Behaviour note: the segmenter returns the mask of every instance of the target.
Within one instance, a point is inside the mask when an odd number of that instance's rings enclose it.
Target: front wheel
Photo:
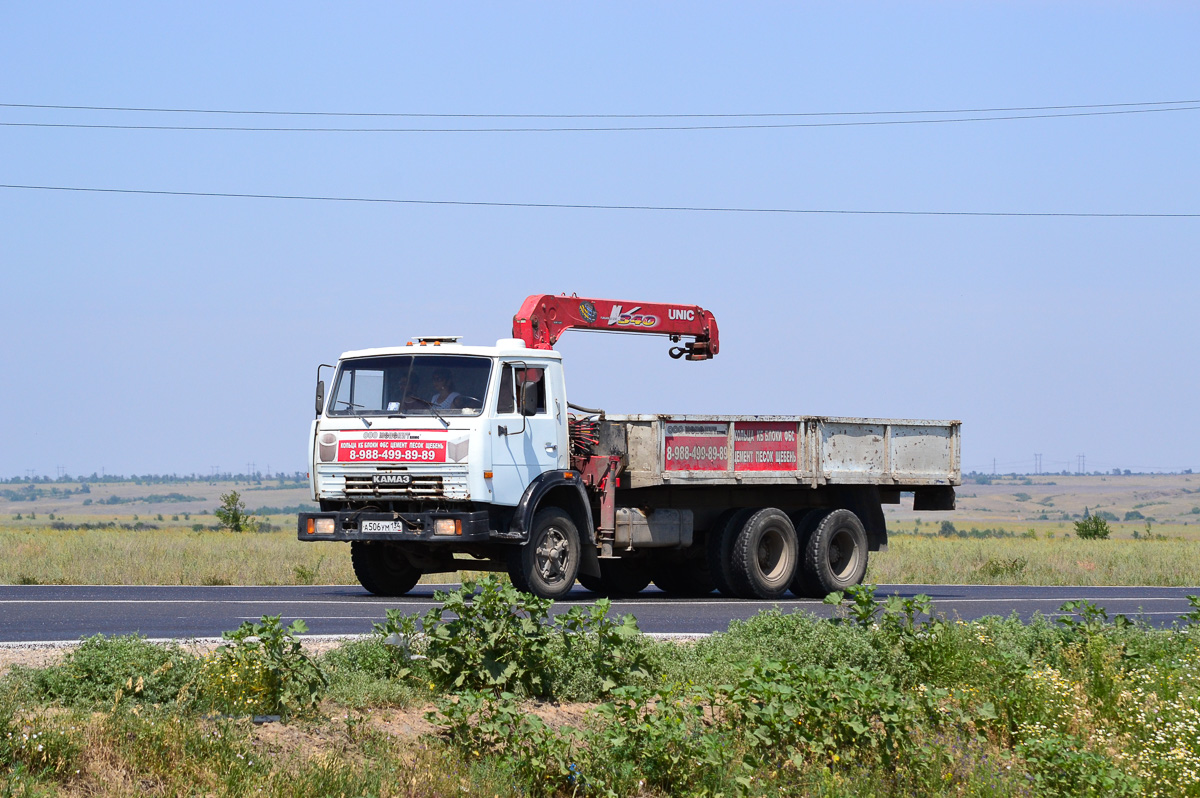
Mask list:
[[[351,541],[351,555],[353,570],[361,585],[372,594],[391,597],[405,595],[415,586],[423,572],[413,567],[395,542],[387,542]]]
[[[539,510],[535,515],[529,538],[524,545],[511,551],[508,564],[510,578],[517,589],[548,599],[560,599],[570,591],[577,578],[581,556],[581,545],[578,531],[572,519],[562,510],[552,507]]]

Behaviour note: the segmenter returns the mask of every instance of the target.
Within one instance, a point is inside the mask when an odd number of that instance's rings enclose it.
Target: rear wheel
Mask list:
[[[805,568],[804,557],[808,542],[815,527],[830,511],[826,509],[813,509],[789,514],[796,531],[800,554],[796,571],[789,589],[796,597],[821,597],[825,595]]]
[[[861,582],[866,572],[868,556],[866,532],[861,521],[851,510],[839,509],[828,513],[815,525],[804,549],[803,565],[807,579],[814,591],[813,597],[822,597],[832,592],[844,590]]]
[[[767,508],[754,513],[735,534],[731,554],[731,583],[737,595],[742,598],[768,600],[781,597],[791,584],[797,565],[799,550],[796,534],[790,519],[782,510]]]
[[[738,531],[743,527],[747,519],[757,511],[754,509],[740,509],[731,514],[723,525],[715,525],[708,538],[706,551],[709,573],[717,589],[722,595],[733,597],[737,595],[732,585],[731,556],[734,540]]]
[[[511,551],[508,566],[510,578],[518,589],[544,598],[559,599],[568,593],[576,582],[581,556],[581,546],[578,531],[572,519],[560,508],[550,507],[539,510],[535,515],[528,541],[522,546]]]
[[[384,541],[351,541],[351,555],[353,570],[361,585],[372,594],[383,596],[402,596],[409,592],[423,573],[411,565],[397,543]]]

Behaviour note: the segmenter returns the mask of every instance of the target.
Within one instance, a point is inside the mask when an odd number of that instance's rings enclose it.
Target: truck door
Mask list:
[[[565,463],[568,452],[563,451],[555,412],[559,391],[552,389],[548,377],[551,370],[540,364],[513,361],[502,364],[492,432],[493,503],[516,506],[527,485],[540,474],[560,467],[560,460]],[[521,413],[522,390],[526,395],[528,416]]]

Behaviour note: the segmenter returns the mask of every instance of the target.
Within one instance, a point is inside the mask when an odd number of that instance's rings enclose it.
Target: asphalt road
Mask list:
[[[268,587],[122,586],[0,586],[0,643],[69,641],[99,633],[109,635],[140,634],[150,638],[211,638],[265,614],[282,615],[286,624],[295,618],[305,619],[311,634],[340,635],[368,633],[389,607],[420,613],[435,605],[433,591],[450,586],[418,586],[404,598],[377,598],[357,586]],[[1142,616],[1153,625],[1166,626],[1191,609],[1185,596],[1200,593],[1200,588],[881,585],[876,594],[910,596],[922,593],[932,596],[937,612],[967,620],[987,615],[1056,615],[1062,603],[1075,599],[1088,599],[1115,615]],[[832,609],[817,600],[787,600],[771,603],[711,597],[696,599],[673,599],[651,587],[635,598],[613,601],[615,613],[636,615],[643,632],[695,634],[723,631],[732,619],[744,619],[773,605],[787,612],[801,609],[828,618]],[[576,603],[590,603],[596,597],[578,587],[554,608],[561,611]]]

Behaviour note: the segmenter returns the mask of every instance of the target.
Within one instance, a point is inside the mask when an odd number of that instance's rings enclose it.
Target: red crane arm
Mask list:
[[[550,349],[566,330],[574,328],[584,330],[656,334],[665,335],[677,342],[684,336],[693,338],[682,347],[672,347],[670,354],[674,359],[685,355],[687,360],[707,360],[719,352],[718,326],[713,314],[697,306],[662,303],[642,303],[561,295],[531,295],[525,300],[513,321],[513,337],[522,339],[529,348]]]

